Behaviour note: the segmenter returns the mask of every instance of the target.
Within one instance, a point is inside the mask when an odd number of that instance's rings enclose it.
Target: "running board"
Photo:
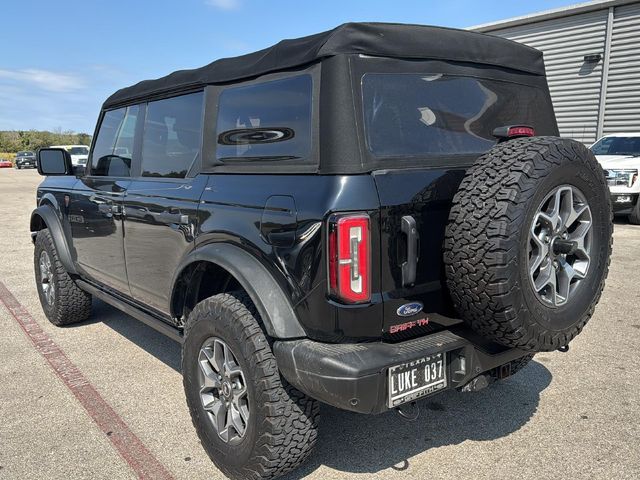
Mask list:
[[[78,279],[76,283],[81,289],[87,292],[127,314],[133,317],[152,328],[179,343],[183,343],[183,335],[181,330],[159,319],[124,301],[119,299],[108,293],[82,280]]]

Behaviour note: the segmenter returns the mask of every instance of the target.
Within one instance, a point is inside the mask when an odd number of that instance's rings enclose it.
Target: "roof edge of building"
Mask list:
[[[580,3],[554,9],[547,10],[540,12],[511,18],[503,20],[468,27],[465,29],[482,33],[494,31],[517,26],[573,15],[580,13],[586,13],[632,3],[636,3],[640,0],[595,0],[587,2]]]

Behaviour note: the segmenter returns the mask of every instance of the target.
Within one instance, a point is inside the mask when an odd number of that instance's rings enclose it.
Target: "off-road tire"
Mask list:
[[[629,222],[634,225],[640,225],[640,198],[638,198],[632,210],[631,214],[629,214],[628,219]]]
[[[601,294],[608,271],[611,250],[612,218],[610,198],[603,171],[591,152],[579,142],[555,137],[519,138],[499,144],[478,159],[468,171],[454,198],[444,239],[444,258],[447,286],[457,313],[476,331],[485,337],[507,346],[532,351],[552,351],[566,345],[581,331],[592,315]],[[573,185],[583,192],[591,210],[593,231],[589,271],[574,295],[565,305],[552,308],[545,305],[537,297],[528,275],[528,256],[529,230],[536,210],[547,194],[560,185]]]
[[[62,326],[69,325],[84,321],[91,315],[92,295],[80,289],[61,263],[54,242],[47,228],[38,231],[35,242],[34,261],[35,276],[39,298],[44,312],[49,321],[56,326]],[[39,266],[40,255],[43,250],[47,252],[51,262],[52,272],[52,280],[55,286],[54,302],[50,305],[45,298],[41,284],[41,274]]]
[[[307,459],[316,442],[319,405],[317,401],[303,394],[286,382],[280,375],[268,340],[261,326],[259,315],[249,297],[244,292],[232,292],[213,296],[198,303],[186,321],[182,358],[183,383],[192,421],[202,444],[209,457],[224,474],[233,479],[256,479],[275,478],[296,468]],[[245,375],[248,392],[250,414],[246,432],[240,443],[234,446],[222,441],[205,414],[199,394],[198,359],[200,349],[207,338],[218,337],[229,345]]]

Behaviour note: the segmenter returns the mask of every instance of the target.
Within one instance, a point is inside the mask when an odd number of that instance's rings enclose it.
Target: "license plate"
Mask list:
[[[446,355],[444,352],[433,355],[402,364],[394,366],[389,369],[388,382],[389,387],[388,394],[388,407],[392,408],[402,404],[434,393],[447,387],[447,372]]]

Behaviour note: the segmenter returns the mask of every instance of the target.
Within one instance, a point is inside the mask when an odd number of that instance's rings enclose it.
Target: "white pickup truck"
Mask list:
[[[72,162],[73,166],[86,166],[87,161],[89,152],[89,147],[85,145],[56,145],[49,148],[62,148],[68,151],[71,157]]]
[[[640,181],[638,181],[638,175],[640,168],[640,133],[619,133],[604,136],[596,142],[590,148],[605,171],[610,191],[614,214],[628,216],[629,221],[634,224],[640,224],[640,204],[638,200],[640,193]]]

